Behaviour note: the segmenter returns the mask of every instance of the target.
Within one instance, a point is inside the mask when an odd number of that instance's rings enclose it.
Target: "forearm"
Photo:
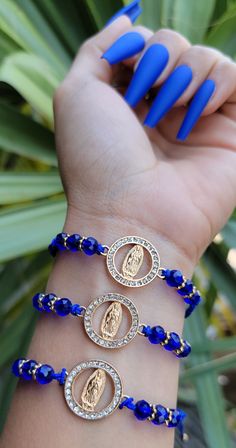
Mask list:
[[[64,401],[63,392],[58,385],[52,385],[45,387],[20,383],[13,401],[3,440],[3,447],[24,447],[31,444],[35,448],[43,446],[74,447],[81,443],[84,447],[99,446],[108,447],[112,443],[114,448],[123,446],[129,440],[133,446],[142,447],[144,443],[157,443],[159,447],[169,448],[173,446],[174,431],[165,427],[159,427],[135,420],[128,410],[121,411],[117,410],[112,416],[99,421],[90,423],[73,415]],[[42,316],[38,323],[27,357],[53,365],[57,371],[63,366],[69,370],[81,361],[91,359],[102,359],[108,361],[119,371],[124,387],[124,393],[139,399],[145,399],[151,403],[160,403],[168,407],[175,407],[176,401],[178,380],[179,360],[159,347],[145,344],[144,338],[138,337],[125,348],[117,350],[106,350],[94,345],[84,334],[77,319],[68,316],[63,321],[56,317]],[[58,256],[48,282],[47,291],[53,292],[61,297],[68,297],[86,306],[94,298],[107,292],[119,292],[129,297],[136,305],[139,311],[141,321],[153,325],[158,324],[167,329],[181,334],[183,325],[184,307],[183,302],[158,278],[147,287],[128,290],[114,282],[107,273],[103,257],[88,257],[76,254],[64,253]],[[96,236],[98,240],[109,245],[119,237],[130,234],[138,234],[152,241],[159,251],[163,266],[180,267],[186,275],[190,275],[193,267],[171,243],[147,227],[140,228],[137,223],[114,218],[92,219],[69,214],[64,228],[67,233],[82,232]]]

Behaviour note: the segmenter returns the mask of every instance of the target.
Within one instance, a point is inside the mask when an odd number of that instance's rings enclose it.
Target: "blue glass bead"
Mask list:
[[[37,293],[32,299],[32,303],[34,308],[35,308],[39,311],[42,311],[43,308],[42,307],[39,303],[40,303],[39,300],[40,298],[44,296],[45,295],[41,293]]]
[[[200,303],[202,299],[200,294],[199,291],[196,291],[189,300],[189,302],[188,301],[187,302],[188,298],[185,298],[185,302],[187,303],[194,303],[195,307],[196,306]]]
[[[80,242],[82,238],[79,234],[73,234],[69,236],[66,241],[66,246],[70,251],[75,252],[79,250]]]
[[[55,257],[58,251],[58,249],[56,245],[56,238],[54,238],[51,243],[48,247],[49,252],[51,255],[51,256]]]
[[[148,337],[149,341],[153,344],[158,344],[163,341],[165,340],[166,336],[165,330],[160,326],[155,326],[151,328],[151,333]]]
[[[82,243],[82,249],[84,253],[90,256],[96,253],[97,251],[98,244],[97,240],[92,237],[87,237],[89,238],[84,239]]]
[[[43,310],[47,312],[51,312],[50,305],[51,301],[55,298],[56,298],[56,295],[51,293],[46,295],[45,295],[41,302],[42,304]]]
[[[145,324],[142,329],[142,333],[146,336],[144,337],[149,337],[152,333],[152,329],[149,325],[145,326]]]
[[[176,287],[180,286],[183,282],[184,281],[182,273],[178,270],[165,270],[165,279],[168,285],[172,287]]]
[[[20,358],[20,359],[15,360],[12,365],[12,372],[15,376],[20,377],[19,366],[21,362],[25,360],[24,358]]]
[[[76,315],[74,316],[80,315],[84,312],[84,308],[83,308],[78,304],[73,304],[71,308],[71,311],[70,311],[72,315]]]
[[[171,421],[169,422],[168,423],[168,427],[175,427],[184,419],[186,415],[182,410],[178,409],[171,409],[172,413],[171,417]]]
[[[184,287],[178,290],[177,289],[178,294],[180,294],[182,296],[188,295],[192,293],[193,291],[193,284],[191,280],[186,280],[185,285]]]
[[[163,347],[167,350],[170,351],[178,349],[181,347],[181,343],[180,338],[177,333],[172,332],[171,331],[170,336],[168,343]]]
[[[164,406],[160,405],[156,405],[155,408],[156,410],[155,417],[151,422],[156,425],[160,425],[164,423],[168,418],[169,415],[167,410]]]
[[[34,360],[29,360],[24,363],[22,367],[22,377],[26,380],[31,380],[32,378],[32,371],[35,367],[37,364],[38,363]]]
[[[35,373],[36,379],[36,381],[41,384],[46,384],[50,383],[53,379],[54,375],[54,370],[50,365],[44,364],[36,370],[36,375]]]
[[[139,400],[135,405],[134,413],[135,417],[139,420],[146,420],[152,413],[152,409],[148,402],[147,402],[144,400]]]
[[[184,348],[183,352],[182,352],[178,355],[176,355],[180,358],[184,358],[188,356],[190,354],[191,350],[191,346],[185,339],[184,344]]]
[[[119,406],[119,409],[123,409],[125,407],[129,408],[127,409],[135,410],[135,405],[133,401],[134,399],[131,397],[128,397],[124,398],[124,399]]]
[[[61,233],[57,235],[55,239],[55,244],[57,248],[61,251],[66,250],[65,243],[65,238],[69,235],[66,233]]]
[[[97,245],[97,254],[99,254],[99,255],[104,253],[105,249],[103,245],[99,243]]]
[[[64,316],[68,315],[71,311],[72,305],[71,301],[67,298],[62,298],[58,300],[57,299],[54,305],[54,308],[56,312],[59,316]]]

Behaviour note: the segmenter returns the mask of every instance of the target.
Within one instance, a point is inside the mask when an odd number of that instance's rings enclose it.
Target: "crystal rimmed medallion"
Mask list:
[[[73,413],[82,418],[89,420],[95,420],[100,419],[109,415],[118,407],[122,397],[122,385],[120,377],[116,370],[108,362],[97,360],[83,361],[79,365],[75,366],[67,376],[64,388],[64,394],[66,402]],[[113,396],[111,402],[106,407],[101,410],[95,410],[98,406],[106,385],[106,379],[108,375],[111,379],[113,384]],[[85,383],[81,395],[78,399],[75,396],[75,382],[79,379],[79,375],[87,369],[94,369],[94,372],[89,377]]]
[[[85,331],[93,342],[105,348],[119,348],[128,344],[137,334],[139,327],[139,318],[137,309],[130,299],[120,294],[114,293],[108,293],[93,300],[86,309],[84,316],[84,323]],[[101,323],[101,334],[98,334],[93,328],[93,318],[96,311],[100,306],[107,302],[111,302],[110,306],[107,309]],[[122,319],[123,307],[128,311],[131,317],[131,325],[128,332],[122,337],[116,338],[117,333]]]
[[[128,236],[121,238],[111,245],[107,253],[106,258],[107,266],[108,270],[114,279],[119,283],[125,286],[132,287],[140,287],[149,283],[157,276],[160,265],[160,257],[155,247],[150,242],[143,238],[135,236]],[[133,246],[126,255],[122,265],[121,273],[117,268],[115,261],[117,253],[120,249],[127,245],[131,245]],[[137,277],[143,263],[145,251],[149,254],[151,261],[151,267],[148,273],[141,277]]]

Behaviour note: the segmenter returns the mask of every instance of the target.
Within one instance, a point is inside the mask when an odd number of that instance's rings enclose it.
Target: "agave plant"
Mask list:
[[[124,2],[120,0],[30,0],[0,0],[0,129],[0,281],[1,286],[0,303],[0,318],[1,322],[0,339],[0,396],[1,404],[0,425],[3,425],[15,383],[9,372],[9,367],[12,360],[27,349],[35,323],[35,316],[31,309],[30,298],[37,288],[43,288],[51,267],[50,260],[45,249],[51,237],[62,228],[66,207],[63,191],[58,172],[54,143],[52,101],[53,93],[64,77],[79,47],[84,40],[103,26],[112,14],[122,7]],[[180,386],[180,398],[188,404],[194,403],[198,407],[205,440],[209,448],[228,448],[232,446],[233,428],[228,427],[228,417],[233,415],[233,403],[224,398],[218,380],[219,373],[236,369],[236,338],[235,319],[236,303],[235,299],[236,273],[230,262],[236,243],[236,212],[217,240],[207,250],[196,272],[196,280],[205,292],[206,302],[186,325],[186,335],[193,343],[193,354],[181,373]],[[143,13],[140,20],[143,24],[154,29],[168,27],[181,32],[193,43],[202,43],[219,48],[233,58],[236,56],[236,2],[232,0],[143,0]],[[228,327],[228,336],[215,310],[220,308]],[[206,336],[213,322],[216,336],[213,341]],[[201,445],[191,443],[192,447]]]

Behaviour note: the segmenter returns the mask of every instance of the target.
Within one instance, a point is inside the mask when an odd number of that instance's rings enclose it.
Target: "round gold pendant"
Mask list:
[[[121,238],[111,245],[107,252],[106,261],[108,270],[114,279],[119,283],[125,286],[132,287],[140,287],[148,284],[157,276],[160,265],[160,257],[155,247],[150,242],[143,238],[136,236],[127,236],[122,238]],[[116,258],[118,251],[126,245],[130,245],[134,246],[127,252],[122,264],[121,270],[118,270],[116,263]],[[136,277],[143,264],[145,252],[147,252],[151,261],[151,266],[149,272],[145,275],[141,277]]]
[[[101,346],[107,348],[119,348],[128,344],[137,334],[139,327],[139,318],[136,306],[126,297],[120,294],[114,293],[108,293],[93,300],[86,309],[84,316],[84,326],[86,332],[92,341]],[[100,334],[97,333],[93,328],[93,318],[96,311],[101,305],[108,302],[111,302],[104,315],[101,323]],[[129,312],[131,319],[131,325],[129,330],[125,336],[118,338],[116,336],[122,321],[123,307]]]
[[[96,360],[91,360],[82,362],[73,368],[71,372],[67,376],[64,388],[65,399],[69,407],[73,413],[82,418],[89,420],[95,420],[100,419],[109,415],[118,407],[122,397],[122,384],[118,373],[110,364],[104,361]],[[97,410],[108,380],[108,376],[109,376],[113,385],[113,397],[109,404],[104,407],[100,410]],[[92,373],[85,381],[82,390],[79,394],[79,398],[77,400],[75,389],[75,384],[79,379],[79,375],[89,369],[93,369]]]

